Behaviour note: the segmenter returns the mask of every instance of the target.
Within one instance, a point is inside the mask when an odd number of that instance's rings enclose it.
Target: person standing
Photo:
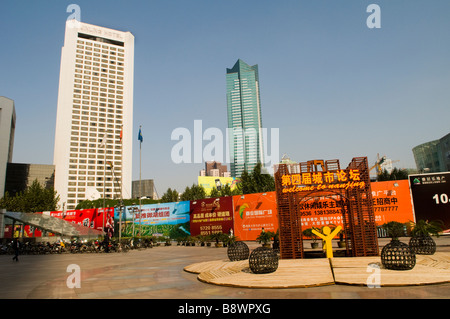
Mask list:
[[[17,263],[19,261],[18,258],[20,248],[20,244],[18,240],[16,238],[13,242],[13,247],[14,255],[13,260],[16,260]]]

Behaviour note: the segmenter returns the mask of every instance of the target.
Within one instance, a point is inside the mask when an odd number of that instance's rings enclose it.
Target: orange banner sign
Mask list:
[[[241,195],[233,196],[234,220],[234,224],[235,234],[239,240],[243,240],[247,241],[256,239],[262,230],[277,232],[278,226],[276,196],[275,192],[269,192],[265,193],[261,193]]]

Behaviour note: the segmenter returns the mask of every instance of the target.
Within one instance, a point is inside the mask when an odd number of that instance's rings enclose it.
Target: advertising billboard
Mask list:
[[[395,181],[387,181],[371,183],[373,203],[374,207],[375,219],[376,224],[379,226],[391,221],[396,221],[402,223],[406,223],[410,221],[414,221],[414,216],[408,180],[399,180]]]
[[[173,238],[182,237],[190,234],[189,225],[190,218],[189,214],[190,208],[190,201],[184,201],[180,202],[177,202],[141,205],[141,214],[139,214],[139,205],[126,206],[122,216],[122,220],[123,226],[122,231],[124,236],[131,236],[133,231],[133,223],[134,225],[135,235],[139,235],[139,230],[141,231],[140,236],[157,235],[164,236]],[[119,211],[116,207],[115,214],[116,223],[119,219]]]
[[[396,221],[401,223],[405,223],[410,221],[414,221],[414,217],[408,180],[393,181],[375,182],[371,183],[372,197],[376,224],[379,226],[391,221]],[[314,200],[312,199],[301,203],[300,206],[302,225],[303,228],[317,227],[318,228],[331,224],[343,226],[341,207],[344,203],[338,198],[324,197]]]
[[[110,236],[114,235],[113,234],[114,225],[113,224],[114,208],[105,208],[106,214],[104,219],[103,216],[103,208],[95,208],[93,209],[74,210],[62,211],[53,211],[41,212],[40,214],[48,215],[57,218],[62,219],[68,222],[73,223],[101,231],[105,228]],[[29,225],[25,225],[23,232],[23,237],[41,237],[43,234],[41,230],[35,227]],[[44,235],[49,236],[53,236],[52,232],[48,232]],[[59,230],[55,230],[56,233]]]
[[[317,199],[311,199],[304,201],[298,205],[300,210],[302,227],[303,230],[311,227],[318,228],[331,224],[338,226],[343,226],[342,215],[342,202],[339,198],[329,197],[321,197]]]
[[[215,198],[209,198],[193,201],[190,202],[190,230],[192,236],[203,235],[209,235],[215,233],[222,233],[229,234],[231,229],[233,229],[233,198],[229,196],[225,197]]]
[[[231,190],[234,190],[238,182],[240,180],[233,177],[223,177],[203,176],[198,176],[198,185],[202,185],[206,192],[206,195],[209,195],[212,189],[217,188],[219,191],[221,187],[222,187],[228,184],[230,186]]]
[[[262,230],[276,232],[278,228],[277,205],[275,192],[268,192],[266,193],[261,193],[241,195],[233,196],[234,226],[234,233],[238,238],[238,240],[250,241],[256,239]]]
[[[436,173],[412,175],[409,176],[409,180],[414,209],[414,212],[416,221],[421,220],[429,220],[427,221],[440,220],[445,224],[446,229],[450,229],[450,204],[449,200],[450,194],[450,172],[443,172],[441,173]]]

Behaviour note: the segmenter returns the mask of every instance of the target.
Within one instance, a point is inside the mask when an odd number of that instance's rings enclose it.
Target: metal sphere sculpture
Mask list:
[[[393,240],[389,243],[383,247],[381,254],[381,260],[383,265],[386,269],[395,270],[408,270],[413,269],[416,263],[416,257],[414,253],[407,244],[403,243],[398,240]]]
[[[265,247],[258,247],[250,253],[249,262],[249,266],[252,272],[256,274],[260,274],[269,273],[275,272],[278,268],[279,258],[275,251],[273,249]]]
[[[424,236],[418,235],[420,236],[414,236],[410,238],[409,245],[410,249],[416,254],[425,255],[433,255],[436,251],[436,244],[434,240],[429,236]]]
[[[227,252],[228,258],[232,261],[237,261],[244,260],[249,258],[250,251],[248,245],[241,241],[239,241],[231,243],[228,247]]]

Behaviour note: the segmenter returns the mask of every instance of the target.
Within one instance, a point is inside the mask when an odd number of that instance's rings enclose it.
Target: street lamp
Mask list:
[[[133,202],[132,205],[133,220],[132,231],[132,237],[136,236],[135,235],[135,220],[136,206],[135,208],[136,203]]]

